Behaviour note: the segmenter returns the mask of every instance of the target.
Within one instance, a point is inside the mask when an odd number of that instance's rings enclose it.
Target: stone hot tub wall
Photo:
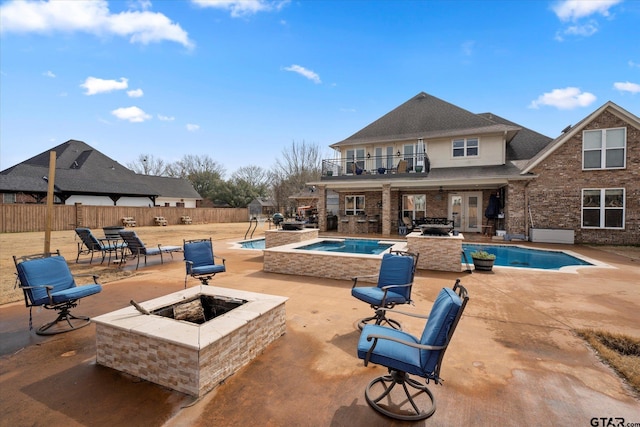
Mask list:
[[[319,229],[303,229],[301,230],[265,230],[265,248],[276,247],[318,238],[319,234]]]
[[[286,330],[285,302],[288,298],[209,286],[198,286],[139,304],[149,311],[172,304],[199,294],[220,295],[247,300],[247,303],[221,316],[199,325],[155,315],[144,315],[129,307],[94,318],[96,330],[97,363],[193,396],[202,396],[257,356],[273,341],[284,334]]]
[[[264,253],[263,270],[267,272],[327,278],[343,280],[349,280],[355,276],[375,275],[376,277],[369,279],[364,278],[363,281],[376,282],[383,254],[370,255],[302,250],[296,248],[298,247],[324,240],[341,240],[327,238],[325,239],[315,239],[311,241],[265,249]],[[394,244],[393,250],[404,250],[407,243],[403,242],[388,241]]]
[[[417,268],[421,269],[458,272],[462,270],[461,258],[463,237],[462,234],[455,236],[431,236],[423,235],[417,231],[406,235],[408,252],[420,253]]]

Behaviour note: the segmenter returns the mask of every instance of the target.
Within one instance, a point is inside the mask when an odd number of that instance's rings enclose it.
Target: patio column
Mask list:
[[[382,189],[382,235],[391,235],[391,184],[383,184]]]
[[[318,194],[318,199],[316,208],[318,213],[318,227],[319,231],[327,231],[326,196],[326,185],[317,185],[316,190]]]

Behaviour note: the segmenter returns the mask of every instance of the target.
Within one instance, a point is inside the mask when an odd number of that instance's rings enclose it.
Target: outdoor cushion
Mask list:
[[[441,346],[447,344],[447,336],[452,324],[458,313],[462,304],[460,297],[451,289],[447,288],[443,288],[438,295],[434,303],[420,341],[423,345]],[[422,369],[427,373],[433,372],[438,361],[439,355],[441,350],[421,350]]]

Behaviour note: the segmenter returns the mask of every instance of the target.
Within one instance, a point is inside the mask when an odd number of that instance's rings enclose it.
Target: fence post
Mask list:
[[[76,216],[75,223],[75,227],[83,227],[84,222],[83,215],[83,207],[81,202],[76,202],[75,205],[75,218]]]

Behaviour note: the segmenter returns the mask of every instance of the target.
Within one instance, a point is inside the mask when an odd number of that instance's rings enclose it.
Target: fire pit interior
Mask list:
[[[96,328],[96,359],[97,363],[193,396],[200,396],[211,390],[227,378],[256,357],[272,342],[284,334],[286,329],[285,297],[263,294],[232,289],[200,285],[141,303],[132,302],[131,306],[93,318]]]
[[[202,324],[216,317],[224,314],[246,303],[246,300],[216,295],[217,296],[205,295],[199,295],[193,298],[151,311],[150,313],[165,317],[197,324]]]

